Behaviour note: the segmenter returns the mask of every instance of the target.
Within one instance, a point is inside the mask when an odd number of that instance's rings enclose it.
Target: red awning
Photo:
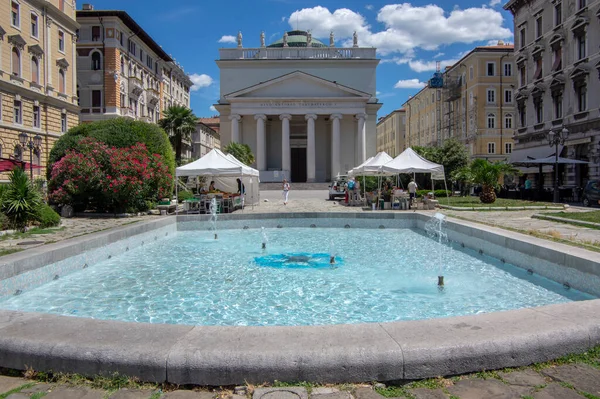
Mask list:
[[[30,162],[29,163],[8,158],[0,158],[0,172],[4,172],[11,171],[16,167],[21,167],[26,171],[30,169]],[[36,169],[41,169],[43,166],[32,164],[31,168]]]

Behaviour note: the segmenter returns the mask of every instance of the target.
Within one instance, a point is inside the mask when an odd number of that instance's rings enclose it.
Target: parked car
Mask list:
[[[582,197],[582,201],[584,206],[588,207],[592,205],[596,205],[600,204],[600,181],[596,180],[591,180],[593,181],[589,181],[584,189]]]
[[[345,188],[348,180],[346,175],[338,175],[332,182],[329,187],[329,200],[333,200],[337,197],[345,197]]]

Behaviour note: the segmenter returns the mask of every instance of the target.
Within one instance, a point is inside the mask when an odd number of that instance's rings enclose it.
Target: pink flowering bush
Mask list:
[[[128,211],[139,211],[148,209],[147,202],[170,196],[172,185],[172,177],[168,171],[168,166],[159,154],[150,154],[143,142],[130,147],[122,148],[110,147],[92,138],[83,138],[76,149],[67,151],[65,156],[53,165],[50,176],[49,186],[49,198],[51,202],[59,204],[70,204],[81,210],[93,205],[96,209],[119,212]]]

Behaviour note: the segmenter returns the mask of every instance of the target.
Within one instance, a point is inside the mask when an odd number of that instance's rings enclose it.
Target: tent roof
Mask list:
[[[440,165],[427,160],[422,157],[409,147],[399,155],[391,161],[387,163],[380,168],[381,172],[386,173],[391,173],[395,174],[400,173],[432,173],[432,179],[443,179],[445,178],[443,165]]]
[[[244,164],[240,161],[230,154],[225,154],[218,149],[214,149],[194,162],[176,168],[176,176],[199,176],[203,175],[222,176],[231,176],[235,177],[244,176],[259,176],[259,171]]]
[[[538,164],[552,165],[556,163],[563,164],[587,164],[591,163],[587,161],[565,158],[559,156],[557,160],[555,156],[551,156],[549,157],[533,159],[528,159],[512,163],[518,165],[540,165]]]
[[[347,173],[350,175],[377,175],[381,174],[380,167],[394,159],[384,151],[383,151],[370,158],[366,161],[360,165],[354,168]]]

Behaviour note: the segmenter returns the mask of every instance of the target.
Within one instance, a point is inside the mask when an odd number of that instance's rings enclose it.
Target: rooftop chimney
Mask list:
[[[93,4],[87,3],[86,3],[82,5],[82,10],[86,11],[90,11],[94,10],[94,8]]]

